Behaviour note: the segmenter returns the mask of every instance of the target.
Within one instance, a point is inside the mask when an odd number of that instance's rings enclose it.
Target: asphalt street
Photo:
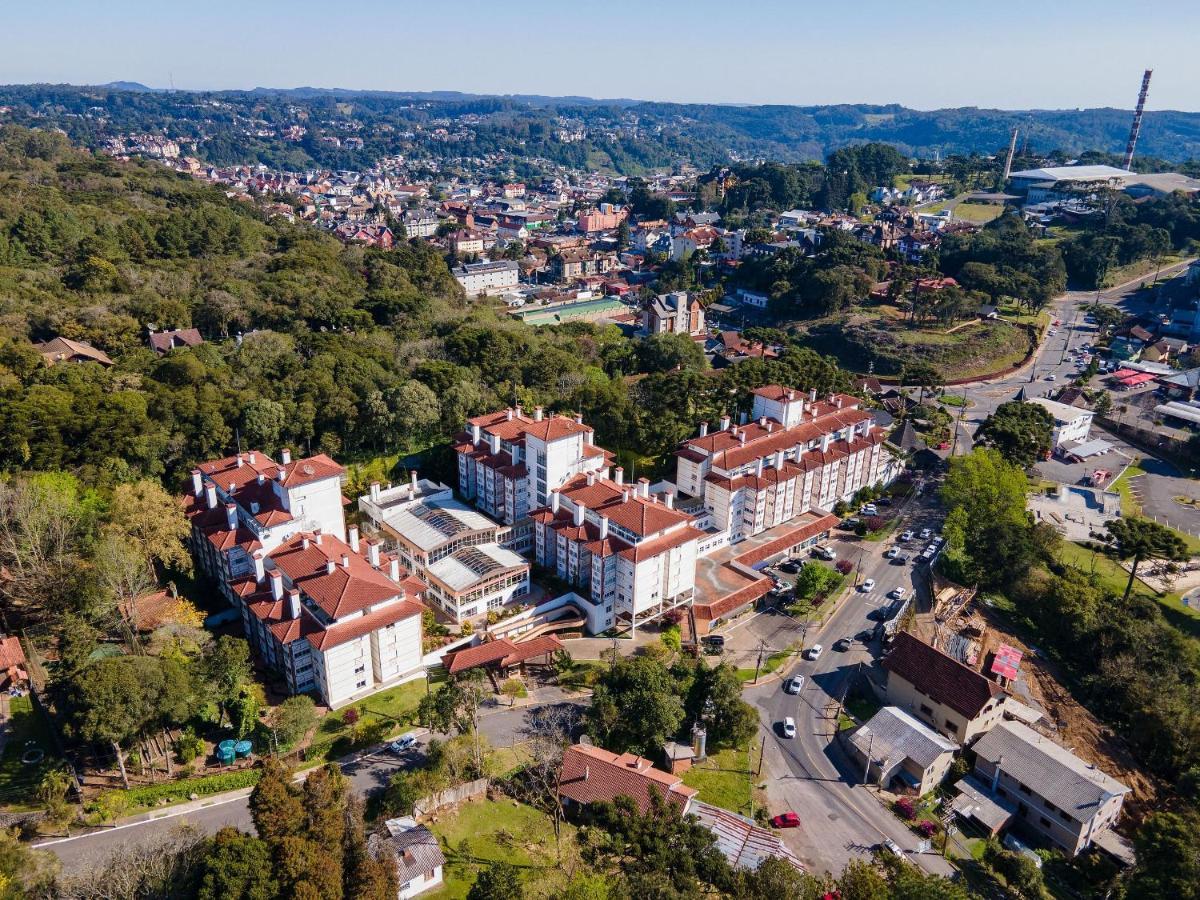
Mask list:
[[[205,833],[214,833],[224,827],[230,826],[253,831],[248,802],[248,790],[213,798],[211,802],[198,808],[193,803],[165,809],[144,820],[131,822],[66,838],[50,839],[33,846],[54,852],[60,859],[65,873],[73,874],[100,866],[117,850],[128,844],[146,844],[163,837],[176,827],[187,826],[196,828]],[[394,755],[385,745],[339,762],[354,791],[365,796],[385,787],[392,773],[420,759],[421,748],[428,744],[429,734],[420,737],[417,748],[402,756]],[[510,746],[520,739],[519,733],[526,723],[528,714],[539,706],[526,706],[513,709],[500,708],[481,716],[480,730],[494,747]]]
[[[809,628],[807,645],[820,643],[824,649],[817,660],[798,659],[781,675],[803,674],[806,684],[798,696],[784,692],[782,678],[749,689],[746,698],[759,709],[766,744],[764,773],[772,814],[791,809],[799,814],[802,826],[788,839],[807,864],[816,870],[838,871],[851,859],[869,852],[885,838],[893,840],[927,871],[948,875],[953,870],[939,855],[914,853],[918,838],[881,804],[832,742],[837,720],[837,708],[859,663],[869,663],[879,644],[854,641],[847,652],[833,651],[832,646],[838,639],[874,629],[876,610],[890,602],[886,594],[897,588],[927,591],[927,566],[894,565],[882,554],[896,541],[870,542],[841,537],[832,542],[840,557],[856,561],[860,583],[871,577],[877,585],[870,593],[852,587],[847,598],[820,628]],[[938,526],[940,519],[932,488],[901,512],[902,522],[896,533]],[[780,724],[789,715],[795,720],[798,732],[794,739],[783,738]],[[909,552],[918,551],[927,543],[917,538],[901,545]]]

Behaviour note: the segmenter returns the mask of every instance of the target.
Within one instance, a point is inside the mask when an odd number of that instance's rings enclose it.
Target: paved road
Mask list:
[[[54,852],[61,859],[65,874],[73,874],[101,865],[114,851],[127,844],[144,844],[157,840],[178,826],[187,825],[211,834],[223,827],[230,826],[253,831],[248,802],[249,791],[240,791],[214,799],[211,803],[198,809],[189,804],[173,811],[169,809],[148,820],[132,822],[70,838],[49,840],[34,846]],[[413,763],[420,755],[419,749],[402,759],[381,746],[374,751],[342,761],[341,765],[356,792],[366,795],[384,787],[393,772]],[[518,739],[518,733],[525,724],[527,713],[539,707],[527,706],[514,709],[499,709],[482,716],[480,730],[495,747],[510,746]],[[423,747],[429,738],[427,734],[419,744]]]
[[[765,762],[767,790],[772,813],[790,809],[799,812],[803,827],[787,838],[807,864],[816,870],[839,871],[849,860],[866,853],[887,837],[908,851],[914,850],[918,838],[882,806],[832,741],[836,723],[836,706],[857,666],[879,651],[878,645],[854,643],[848,653],[831,650],[834,641],[873,628],[872,613],[887,601],[886,593],[901,586],[910,591],[925,586],[925,566],[893,566],[882,555],[890,542],[852,544],[843,540],[838,547],[847,558],[856,559],[859,548],[864,548],[860,576],[876,580],[876,588],[869,594],[855,590],[822,627],[808,634],[809,644],[821,643],[825,649],[817,661],[799,660],[786,674],[802,673],[806,684],[799,697],[783,692],[780,679],[748,690],[746,698],[758,708],[766,734]],[[905,525],[917,529],[938,525],[938,515],[930,493],[904,512]],[[949,875],[953,868],[936,854],[912,855],[915,862],[933,873]],[[783,739],[779,726],[785,716],[793,716],[797,725],[797,738]],[[921,541],[910,542],[909,549],[920,549]]]

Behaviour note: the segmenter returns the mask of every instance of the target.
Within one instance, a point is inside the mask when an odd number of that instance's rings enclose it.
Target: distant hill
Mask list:
[[[114,81],[97,86],[114,90],[123,91],[147,93],[157,92],[163,89],[153,88],[138,82],[124,81]]]

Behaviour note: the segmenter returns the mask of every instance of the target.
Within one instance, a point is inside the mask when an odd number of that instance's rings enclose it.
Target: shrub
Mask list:
[[[907,797],[900,797],[895,801],[894,806],[895,811],[903,818],[907,820],[911,820],[915,817],[916,813],[915,807],[911,799]]]
[[[344,710],[341,717],[344,725],[348,727],[353,728],[358,722],[360,718],[360,714],[357,708],[351,706]]]
[[[872,532],[878,531],[885,527],[887,520],[881,516],[869,516],[865,521],[867,529]]]
[[[848,575],[854,568],[853,564],[848,560],[843,559],[836,562],[835,568],[841,575]]]
[[[182,763],[189,764],[202,755],[204,748],[203,740],[196,735],[195,730],[188,726],[181,734],[176,743],[176,750]]]
[[[932,821],[927,819],[921,821],[918,826],[918,829],[924,837],[929,838],[938,832],[938,825]]]

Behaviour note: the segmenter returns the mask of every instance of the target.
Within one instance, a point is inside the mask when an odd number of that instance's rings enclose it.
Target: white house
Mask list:
[[[1072,406],[1045,398],[1035,398],[1031,401],[1041,406],[1054,418],[1054,426],[1052,434],[1052,448],[1057,448],[1069,443],[1083,442],[1087,440],[1094,415],[1092,411]]]
[[[510,260],[501,260],[461,265],[453,269],[452,273],[469,297],[502,293],[516,287],[519,281],[519,267],[517,262]]]
[[[407,900],[424,892],[438,888],[442,885],[445,859],[435,836],[424,825],[418,825],[412,817],[402,817],[385,821],[387,836],[371,835],[368,846],[373,855],[378,856],[383,850],[379,843],[386,841],[396,864],[399,887],[398,900]]]

